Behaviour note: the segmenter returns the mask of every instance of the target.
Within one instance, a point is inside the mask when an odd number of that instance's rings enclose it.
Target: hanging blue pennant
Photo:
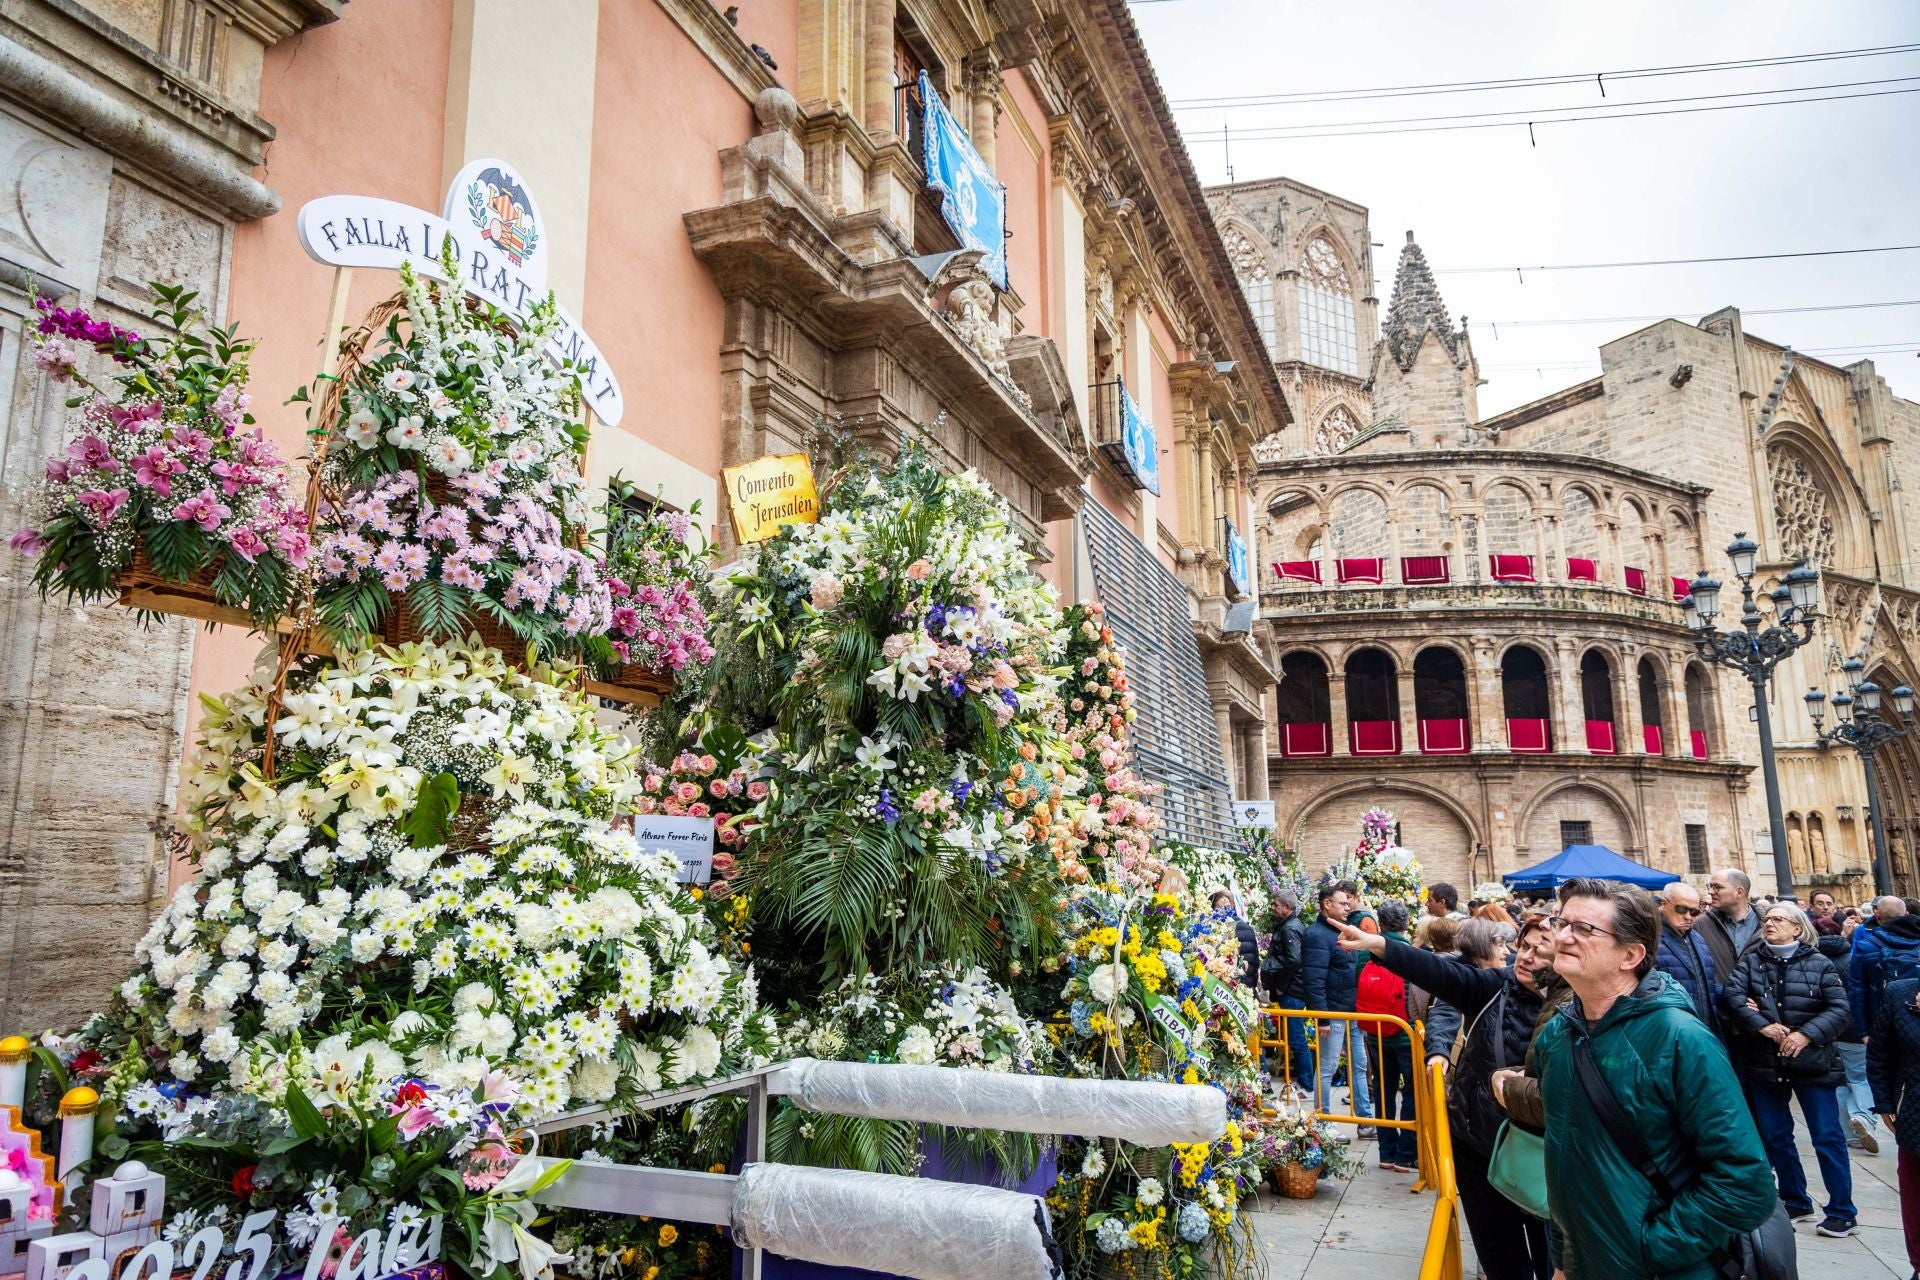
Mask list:
[[[924,166],[929,187],[940,193],[942,215],[966,248],[983,251],[983,268],[999,288],[1008,288],[1008,269],[1005,247],[1006,193],[952,113],[947,109],[924,69],[918,79],[923,102]]]

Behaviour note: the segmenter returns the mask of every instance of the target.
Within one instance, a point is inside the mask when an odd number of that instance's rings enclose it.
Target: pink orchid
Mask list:
[[[184,464],[169,456],[163,446],[155,445],[145,453],[136,456],[132,461],[136,481],[162,497],[171,496],[170,476],[184,472],[186,468]]]
[[[96,526],[103,526],[110,522],[129,498],[129,491],[125,488],[118,488],[108,491],[95,489],[84,491],[76,495],[76,500],[89,511]]]
[[[187,499],[175,507],[172,514],[173,520],[197,523],[204,531],[211,532],[217,529],[226,518],[232,514],[231,509],[218,501],[211,489],[203,489],[199,494]]]
[[[267,544],[253,528],[242,525],[229,540],[229,544],[237,555],[249,563],[255,562],[256,557],[268,550]]]
[[[11,536],[8,543],[14,551],[31,556],[37,555],[45,548],[45,541],[41,531],[32,529],[22,529]]]
[[[119,469],[121,464],[112,454],[108,445],[97,436],[90,434],[69,445],[68,452],[86,468],[111,472]]]

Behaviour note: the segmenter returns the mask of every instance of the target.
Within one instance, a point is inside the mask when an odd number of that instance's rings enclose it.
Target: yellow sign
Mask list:
[[[817,522],[819,515],[819,501],[809,460],[806,454],[768,455],[745,464],[724,468],[735,535],[742,544],[770,539],[788,524]]]

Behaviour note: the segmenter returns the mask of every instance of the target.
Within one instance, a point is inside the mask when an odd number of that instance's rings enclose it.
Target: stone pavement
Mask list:
[[[1410,1194],[1413,1176],[1379,1170],[1373,1142],[1355,1144],[1365,1163],[1364,1171],[1347,1184],[1323,1178],[1312,1201],[1287,1200],[1262,1190],[1253,1212],[1254,1234],[1265,1260],[1267,1280],[1412,1280],[1417,1274],[1434,1202],[1431,1193]],[[1889,1137],[1878,1156],[1851,1150],[1855,1198],[1861,1227],[1854,1237],[1835,1241],[1815,1235],[1812,1223],[1798,1224],[1799,1272],[1803,1280],[1844,1277],[1848,1280],[1907,1280],[1910,1275],[1900,1221],[1895,1157]],[[1820,1204],[1817,1165],[1801,1124],[1803,1163]],[[1476,1276],[1472,1248],[1463,1227],[1464,1276]]]

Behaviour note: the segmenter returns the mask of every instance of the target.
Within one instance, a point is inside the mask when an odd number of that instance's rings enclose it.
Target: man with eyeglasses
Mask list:
[[[1719,1273],[1713,1258],[1736,1236],[1766,1223],[1778,1204],[1774,1177],[1732,1067],[1718,1039],[1697,1019],[1685,994],[1654,966],[1660,930],[1658,907],[1648,892],[1615,882],[1578,878],[1562,885],[1553,967],[1574,994],[1543,1026],[1534,1040],[1533,1065],[1546,1106],[1545,1172],[1549,1207],[1558,1232],[1557,1262],[1568,1280],[1710,1280]],[[1658,1169],[1661,1187],[1642,1168]]]
[[[1760,913],[1754,909],[1751,899],[1751,879],[1743,872],[1733,867],[1712,872],[1708,888],[1708,911],[1698,918],[1696,926],[1713,957],[1717,973],[1723,976],[1730,974],[1740,958],[1748,950],[1761,945]]]
[[[1720,1029],[1718,1010],[1721,988],[1711,952],[1694,927],[1704,911],[1698,890],[1684,882],[1673,882],[1662,890],[1660,912],[1663,924],[1656,959],[1656,968],[1672,977],[1686,993],[1696,1013],[1707,1026],[1718,1033]]]

